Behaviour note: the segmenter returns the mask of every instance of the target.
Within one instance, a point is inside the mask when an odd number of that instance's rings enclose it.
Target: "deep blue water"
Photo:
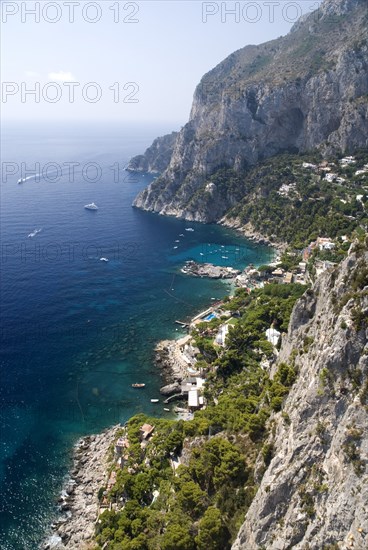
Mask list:
[[[138,211],[131,207],[133,197],[153,178],[124,172],[124,167],[131,156],[142,152],[155,136],[169,129],[96,126],[76,128],[50,126],[34,128],[9,127],[2,137],[1,230],[1,391],[1,519],[0,548],[6,550],[31,550],[37,548],[55,510],[55,501],[70,463],[70,449],[77,438],[126,419],[138,411],[164,415],[161,405],[151,405],[150,398],[159,396],[160,374],[153,366],[153,347],[157,340],[183,334],[174,323],[175,319],[186,319],[228,291],[228,286],[221,282],[189,278],[179,272],[186,259],[206,260],[223,265],[244,266],[249,262],[262,263],[270,254],[269,250],[249,244],[233,232],[223,228],[190,223]],[[6,177],[6,162],[34,166],[47,177],[34,178],[18,185],[19,173]],[[80,163],[75,168],[58,175],[58,167],[71,162]],[[145,390],[137,392],[129,386],[135,381],[147,383]],[[97,212],[86,211],[83,206],[93,201],[100,207]],[[36,229],[42,229],[34,237],[27,237]],[[102,172],[97,179],[96,165]],[[109,262],[100,261],[100,257],[108,258]],[[116,162],[121,170],[118,178]],[[194,232],[184,230],[193,226]]]

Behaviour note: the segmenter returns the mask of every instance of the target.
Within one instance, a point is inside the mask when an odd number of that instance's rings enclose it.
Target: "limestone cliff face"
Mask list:
[[[361,550],[368,548],[368,354],[367,340],[368,296],[367,252],[352,253],[336,270],[324,274],[295,306],[287,335],[283,341],[278,362],[294,362],[298,372],[297,380],[292,388],[282,411],[274,416],[272,434],[268,442],[274,446],[272,459],[263,477],[259,488],[233,546],[233,550],[340,549],[351,548]]]
[[[235,52],[203,77],[195,92],[190,120],[177,135],[170,158],[161,164],[164,170],[161,176],[136,198],[134,205],[139,208],[199,221],[217,221],[237,200],[232,193],[218,193],[216,186],[209,190],[205,187],[211,182],[211,176],[221,168],[227,167],[239,171],[267,158],[283,152],[306,152],[318,147],[325,155],[338,151],[349,152],[368,145],[367,123],[368,115],[368,20],[365,0],[326,0],[318,10],[298,22],[287,36],[256,46],[248,46]],[[138,164],[138,170],[150,164],[145,155]]]
[[[170,161],[174,145],[178,132],[173,132],[170,134],[156,138],[150,147],[146,150],[144,154],[132,158],[127,169],[129,171],[140,172],[161,173],[166,169]]]

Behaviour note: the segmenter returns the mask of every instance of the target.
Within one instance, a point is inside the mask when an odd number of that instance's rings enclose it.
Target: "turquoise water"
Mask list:
[[[142,212],[131,207],[132,199],[152,178],[126,173],[124,167],[131,156],[141,152],[161,130],[157,128],[126,129],[107,127],[72,128],[66,127],[12,128],[2,140],[2,161],[28,165],[52,163],[79,162],[73,177],[63,172],[57,181],[49,177],[32,178],[18,186],[19,174],[3,179],[1,186],[1,389],[0,393],[2,434],[0,479],[2,485],[0,547],[5,550],[36,550],[56,509],[55,502],[70,464],[70,449],[77,438],[126,419],[137,411],[164,415],[161,406],[150,404],[150,399],[158,397],[162,380],[153,363],[153,347],[158,340],[183,335],[174,320],[185,320],[210,304],[212,298],[220,298],[231,288],[226,283],[187,277],[179,271],[186,260],[211,261],[216,264],[243,267],[249,263],[262,263],[270,257],[269,249],[250,244],[229,229],[191,223]],[[102,169],[99,181],[89,181],[82,172],[89,161]],[[100,209],[96,212],[84,210],[84,204],[95,202]],[[146,383],[145,389],[138,392],[130,387],[136,381]],[[28,237],[36,229],[42,230],[34,236]],[[116,177],[116,162],[121,173]]]

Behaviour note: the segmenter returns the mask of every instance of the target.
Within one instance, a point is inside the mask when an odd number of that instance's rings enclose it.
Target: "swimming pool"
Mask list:
[[[214,313],[211,313],[204,318],[205,321],[209,321],[217,317],[216,316]]]

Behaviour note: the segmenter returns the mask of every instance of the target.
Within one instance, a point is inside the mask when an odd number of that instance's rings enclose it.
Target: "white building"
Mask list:
[[[224,323],[226,324],[221,325],[215,339],[216,343],[217,344],[224,347],[225,345],[226,336],[227,336],[229,330],[229,326],[228,323]]]
[[[351,156],[348,156],[343,158],[339,161],[341,165],[348,165],[356,163],[356,162],[355,158]]]
[[[331,250],[335,248],[335,243],[329,238],[319,237],[317,240],[317,244],[320,250]]]
[[[193,389],[188,392],[188,407],[191,408],[198,408],[199,406],[199,396],[198,389]]]
[[[334,182],[338,176],[337,175],[337,174],[331,172],[324,175],[326,176],[323,179],[330,183]]]

